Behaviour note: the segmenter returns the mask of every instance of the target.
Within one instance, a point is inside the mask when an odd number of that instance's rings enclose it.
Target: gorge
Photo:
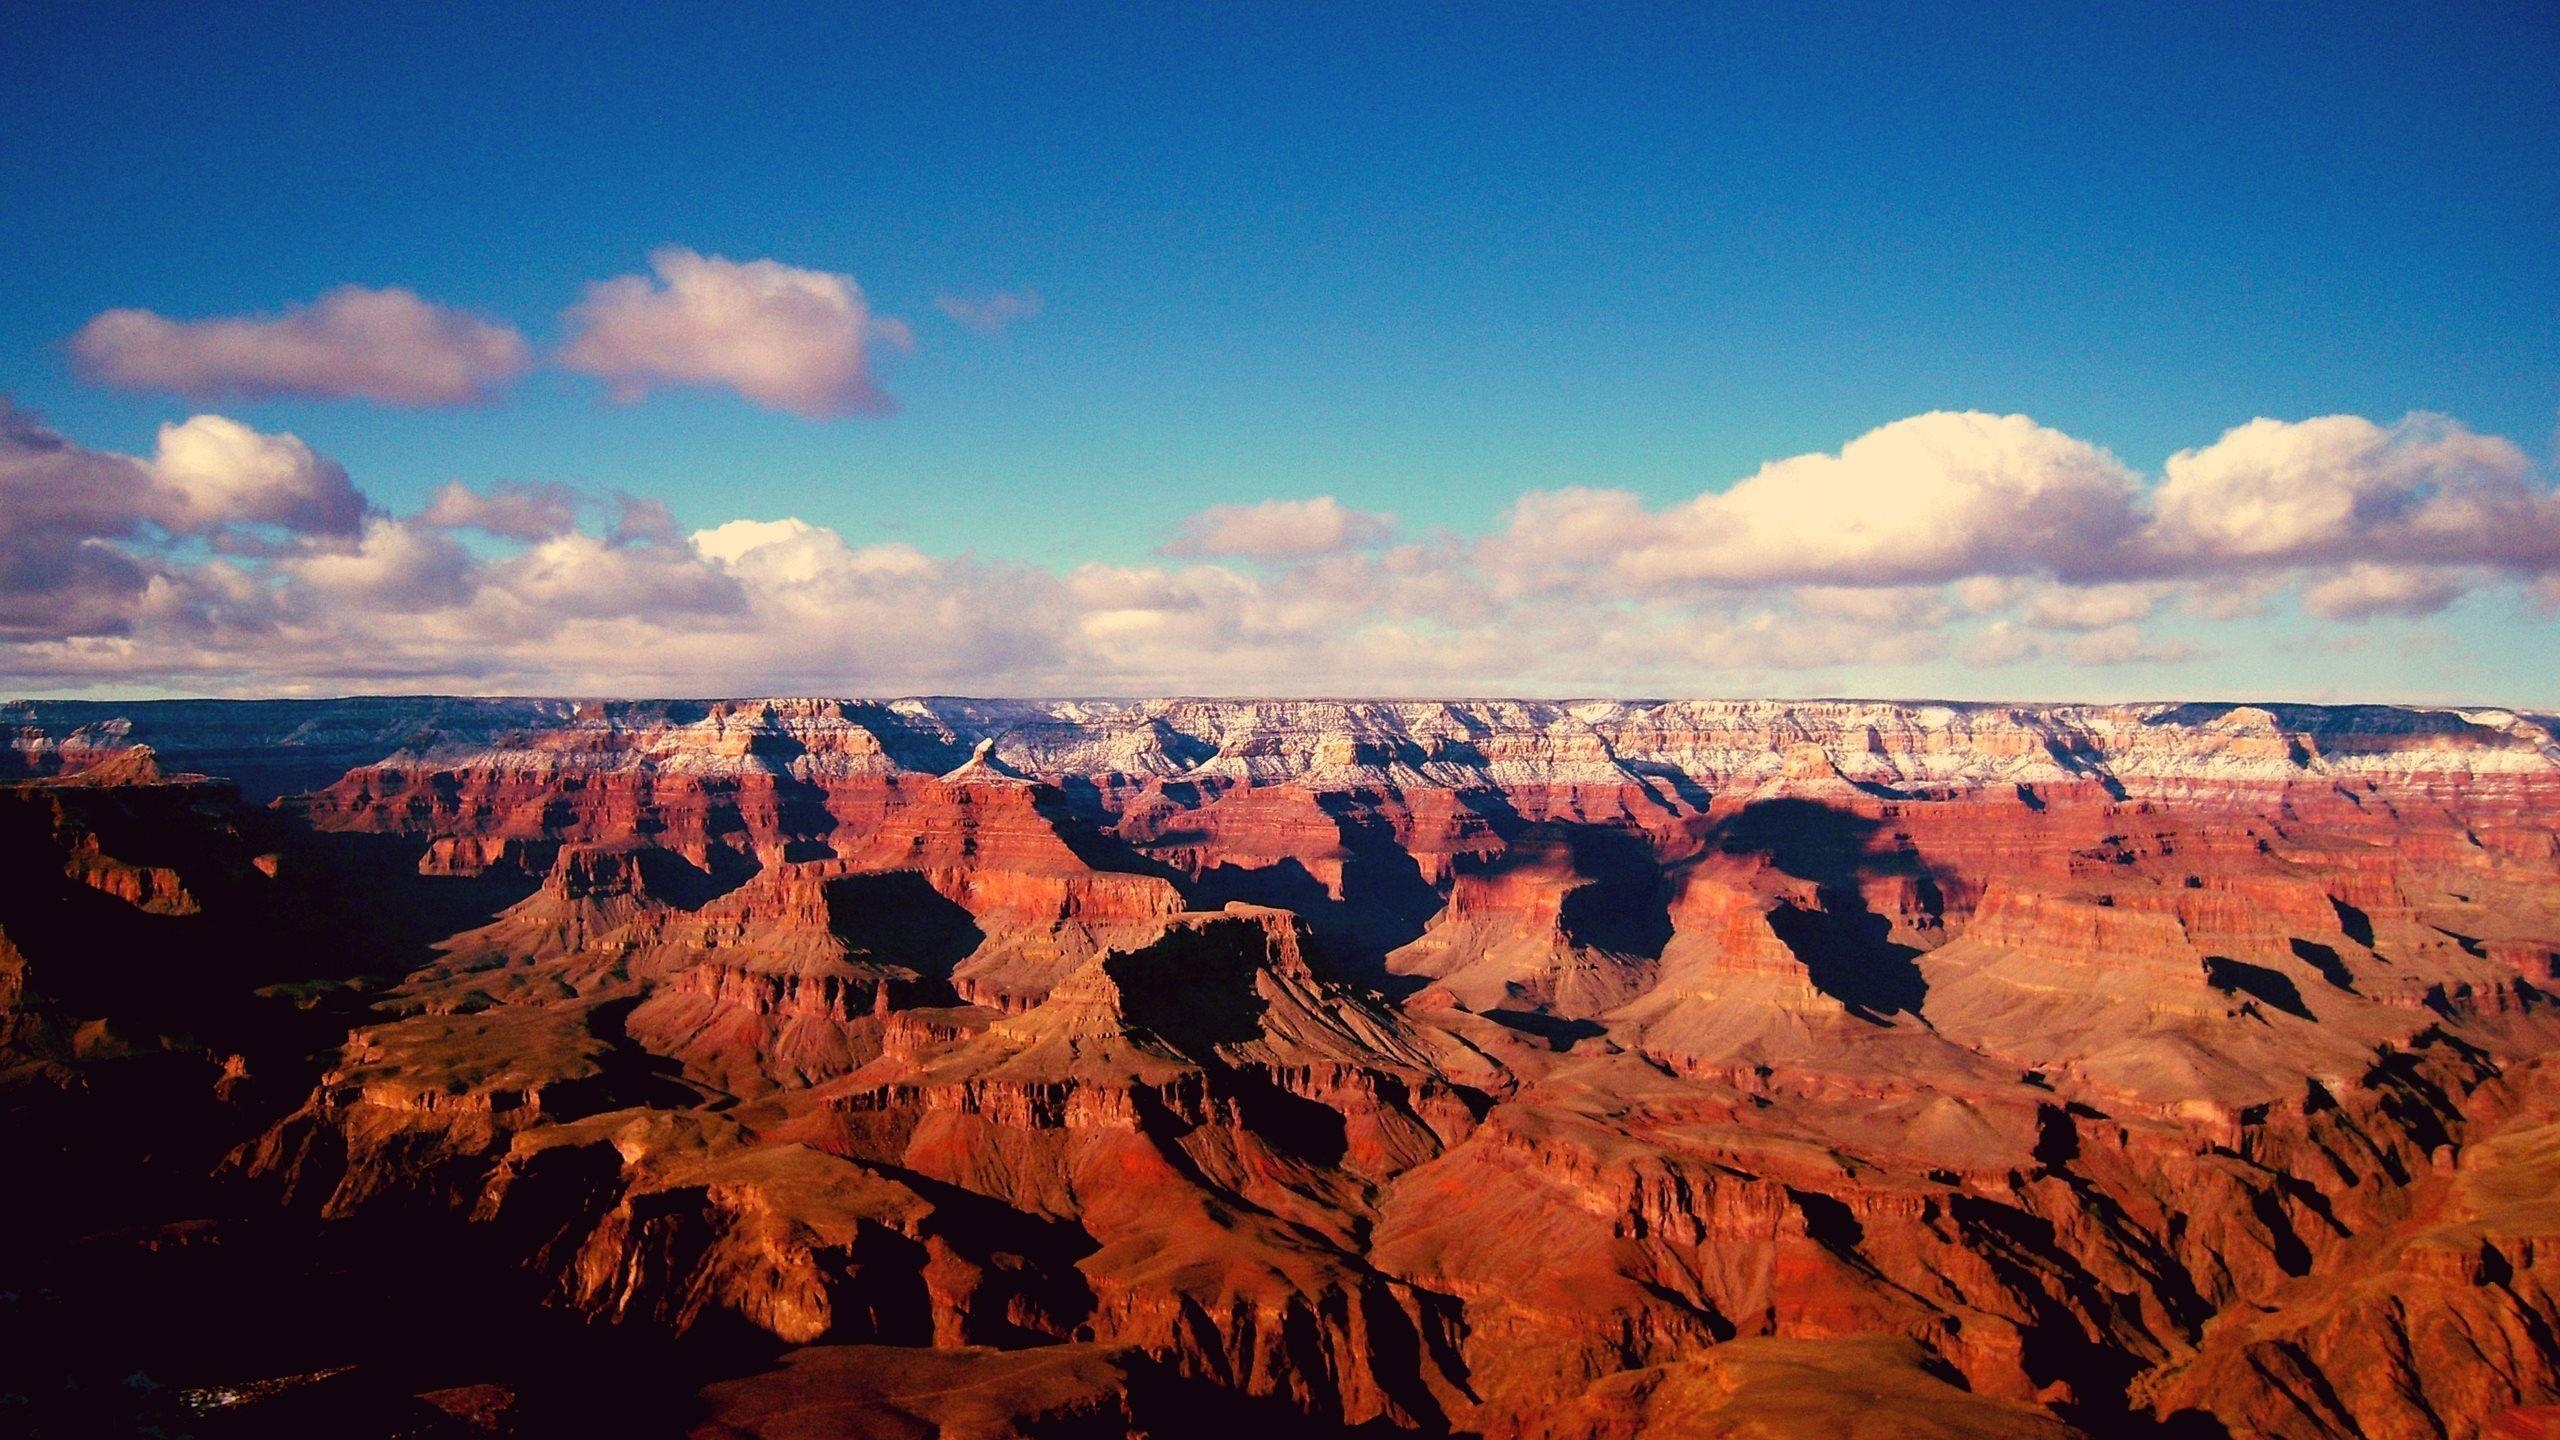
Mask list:
[[[323,701],[21,701],[0,707],[0,1144],[18,1196],[0,1259],[0,1394],[43,1435],[146,1422],[187,1434],[511,1435],[880,1436],[1320,1435],[2528,1437],[2560,1430],[2560,923],[2560,719],[2492,708],[1735,701],[489,700],[419,697]]]

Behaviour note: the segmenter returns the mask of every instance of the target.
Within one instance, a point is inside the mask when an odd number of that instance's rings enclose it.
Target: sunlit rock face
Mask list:
[[[2560,1410],[2560,1200],[2560,743],[2548,718],[2478,709],[1735,702],[884,701],[784,698],[693,702],[405,701],[9,705],[0,715],[0,1025],[17,1136],[145,1234],[210,1214],[335,1245],[385,1233],[491,1280],[479,1303],[612,1346],[680,1337],[665,1373],[704,1398],[659,1416],[666,1434],[785,1435],[820,1411],[868,1434],[1181,1434],[1187,1424],[1515,1436],[2182,1433],[2283,1437],[2545,1433]],[[446,1365],[549,1404],[567,1384],[524,1351]],[[245,760],[256,786],[191,779]]]

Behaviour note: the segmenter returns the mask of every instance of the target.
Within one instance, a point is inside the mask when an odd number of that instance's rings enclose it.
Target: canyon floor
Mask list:
[[[11,703],[0,714],[0,1432],[45,1436],[1181,1437],[1198,1435],[1584,1437],[2541,1437],[2560,1420],[2560,720],[2490,708],[1757,702],[727,700],[723,702],[414,699]]]

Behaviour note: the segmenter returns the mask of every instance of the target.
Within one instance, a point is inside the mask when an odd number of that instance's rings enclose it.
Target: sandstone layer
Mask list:
[[[0,805],[0,1032],[14,1145],[64,1180],[20,1242],[87,1236],[110,1261],[12,1260],[53,1283],[171,1273],[171,1249],[349,1247],[363,1265],[472,1275],[483,1305],[602,1355],[662,1353],[672,1400],[641,1423],[699,1436],[1361,1433],[1505,1437],[2186,1434],[2298,1439],[2547,1433],[2560,1415],[2560,1203],[2560,744],[2551,718],[2487,709],[1728,702],[868,701],[801,698],[690,702],[408,701],[12,705]],[[587,1385],[502,1353],[296,1334],[273,1402],[346,1394],[340,1433],[540,1433]],[[7,1383],[60,1405],[35,1361]]]

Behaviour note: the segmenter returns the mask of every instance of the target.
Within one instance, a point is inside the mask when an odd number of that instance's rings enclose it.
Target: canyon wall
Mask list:
[[[878,1434],[1185,1433],[1180,1421],[1500,1436],[2161,1433],[2277,1437],[2536,1435],[2558,1423],[2560,1179],[2560,745],[2551,718],[2483,708],[1768,702],[795,700],[17,703],[1,709],[12,886],[0,908],[0,1035],[30,1114],[155,1054],[172,1111],[219,1106],[213,1190],[333,1235],[396,1231],[466,1248],[522,1285],[516,1302],[598,1333],[798,1349],[713,1383],[670,1433],[781,1436],[830,1404],[901,1419]],[[100,979],[101,966],[219,997],[175,1020]],[[248,772],[245,798],[188,772]]]

